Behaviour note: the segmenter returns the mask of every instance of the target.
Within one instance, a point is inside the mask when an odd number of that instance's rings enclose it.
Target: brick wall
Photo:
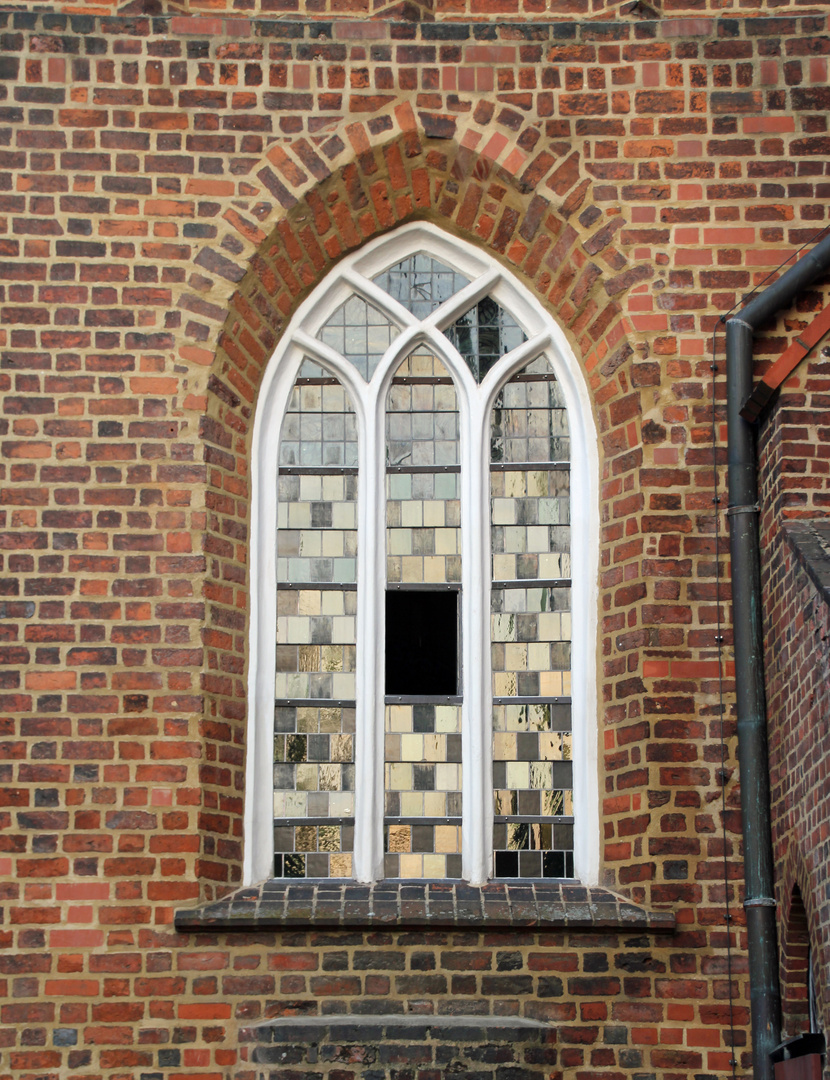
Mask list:
[[[437,1010],[468,995],[494,1014],[530,1016],[545,1002],[533,956],[563,967],[558,1068],[665,1074],[729,1071],[724,858],[734,901],[741,872],[732,722],[727,718],[727,820],[721,814],[710,339],[720,313],[826,222],[826,15],[651,20],[633,12],[616,22],[304,22],[260,15],[194,17],[194,2],[151,15],[0,13],[0,483],[0,698],[3,898],[2,1074],[223,1077],[237,1062],[237,1026],[296,1008],[323,1014],[376,995]],[[174,908],[214,896],[240,881],[246,702],[248,443],[261,371],[290,314],[339,257],[371,237],[420,216],[477,243],[510,268],[558,317],[586,371],[601,439],[600,719],[603,883],[644,904],[670,905],[681,928],[672,939],[599,933],[516,943],[435,937],[399,945],[395,967],[384,967],[388,941],[374,935],[175,934]],[[783,411],[776,421],[781,456],[770,459],[770,506],[823,505],[824,459],[811,432],[789,434]],[[773,358],[823,300],[819,289],[769,331],[760,351]],[[745,1047],[746,996],[739,909],[733,908],[737,1041]],[[718,464],[723,464],[722,376],[717,373]],[[460,949],[469,968],[443,958]]]
[[[810,564],[813,573],[808,573],[804,551],[813,531],[802,519],[790,528],[790,537],[780,536],[768,565],[770,613],[767,641],[774,857],[781,947],[781,972],[785,1035],[794,1036],[810,1029],[807,996],[809,946],[815,978],[817,1017],[821,1031],[827,1029],[829,1015],[825,974],[830,956],[830,906],[825,889],[828,847],[830,784],[827,777],[828,732],[827,718],[830,707],[830,609],[827,590],[815,581],[815,561]]]
[[[830,455],[827,406],[830,401],[830,368],[824,343],[788,379],[761,425],[760,442],[762,569],[765,599],[765,642],[775,869],[785,1035],[792,1036],[808,1030],[806,946],[810,942],[817,992],[819,1028],[826,1030],[830,1017],[823,973],[828,962],[830,911],[822,895],[827,863],[827,783],[824,763],[827,747],[828,681],[828,592],[821,584],[826,573],[821,546],[810,523],[826,521],[830,502],[827,489]],[[827,283],[820,282],[801,295],[784,323],[787,329],[804,330],[827,302]],[[776,357],[787,341],[770,327],[760,340],[758,352]]]
[[[210,17],[233,15],[243,19],[255,14],[271,18],[299,16],[312,19],[402,16],[406,18],[429,20],[437,18],[473,19],[480,22],[505,18],[532,20],[566,20],[580,18],[610,18],[631,13],[626,6],[604,0],[97,0],[81,5],[70,0],[55,0],[50,5],[40,0],[7,0],[3,8],[24,11],[42,11],[53,13],[112,15],[118,14],[183,15]],[[740,16],[814,14],[821,11],[821,4],[805,0],[651,0],[638,8],[635,14],[642,19],[664,16],[689,17],[736,15]]]

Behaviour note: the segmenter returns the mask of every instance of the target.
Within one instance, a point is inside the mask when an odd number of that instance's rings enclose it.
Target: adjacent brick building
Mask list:
[[[103,0],[98,5],[7,3],[0,8],[0,784],[4,913],[0,967],[0,1077],[226,1078],[299,1075],[429,1077],[452,1071],[647,1078],[750,1071],[746,967],[723,486],[726,446],[721,316],[827,224],[827,9],[809,4],[498,0],[370,5],[332,0]],[[289,339],[316,359],[311,309],[334,281],[357,281],[358,296],[400,315],[395,332],[435,344],[429,311],[415,315],[360,264],[400,228],[459,259],[444,269],[493,284],[502,315],[473,325],[479,341],[517,325],[558,373],[510,369],[530,382],[575,381],[570,431],[593,432],[571,475],[585,475],[580,527],[597,564],[581,583],[583,655],[575,813],[567,801],[570,728],[562,721],[553,765],[506,726],[506,804],[527,776],[559,776],[565,797],[547,810],[503,814],[513,850],[556,848],[556,859],[484,886],[459,880],[452,835],[424,850],[447,876],[362,885],[347,878],[263,879],[251,851],[270,830],[271,796],[251,796],[272,750],[252,755],[254,612],[263,610],[267,537],[252,533],[252,475],[260,466],[254,427]],[[828,969],[826,882],[826,584],[814,566],[823,526],[784,522],[827,518],[827,364],[811,354],[788,381],[761,425],[772,763],[788,1034],[804,1026],[807,938],[817,971]],[[572,700],[564,661],[570,641],[561,620],[536,671],[528,659],[537,637],[506,631],[492,668],[529,676],[513,699]],[[430,493],[412,538],[443,559],[440,584],[456,587],[473,544],[452,516],[473,496]],[[338,727],[284,728],[280,765],[311,762],[310,738],[340,739],[339,777],[364,766],[344,693]],[[830,299],[820,281],[758,341],[758,367],[775,358]],[[412,385],[455,386],[464,402],[490,384],[452,368],[469,326],[454,322],[444,365],[406,369]],[[387,766],[406,765],[406,738],[433,736],[450,764],[459,730],[447,714],[402,719]],[[502,513],[552,514],[564,488],[529,491],[498,490]],[[279,607],[279,617],[351,619],[350,580],[333,615],[334,578],[309,609]],[[337,673],[310,637],[289,675]],[[314,513],[350,516],[348,483],[334,495],[303,495]],[[456,829],[458,773],[450,770],[441,812]],[[354,809],[326,819],[345,855]],[[558,542],[552,518],[493,519],[493,526],[546,524],[545,544]],[[570,575],[524,571],[550,598]],[[322,368],[301,385],[328,386],[336,363],[322,350]],[[828,1021],[826,978],[815,980],[818,1023]],[[493,593],[516,586],[506,569],[494,574]],[[293,759],[288,740],[309,738]]]

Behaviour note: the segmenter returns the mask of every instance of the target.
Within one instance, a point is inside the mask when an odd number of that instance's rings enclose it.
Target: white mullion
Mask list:
[[[388,317],[390,321],[394,323],[401,328],[419,326],[419,321],[406,307],[375,283],[352,268],[346,268],[343,273],[343,278],[357,294]]]
[[[490,575],[489,554],[489,472],[481,463],[489,460],[487,447],[486,402],[469,368],[459,353],[430,320],[424,320],[426,341],[454,376],[460,419],[460,483],[462,586],[461,594],[462,656],[462,876],[472,884],[483,884],[488,880],[491,860],[493,808],[492,783],[492,693],[489,618]]]
[[[550,345],[550,335],[548,331],[543,332],[522,343],[499,359],[498,363],[490,370],[482,381],[481,388],[482,395],[486,402],[486,407],[488,414],[498,392],[510,377],[527,364],[539,357]]]
[[[461,472],[463,676],[464,693],[462,709],[462,874],[472,885],[484,884],[490,875],[493,817],[492,772],[492,693],[489,604],[491,571],[489,564],[489,471],[483,467],[487,452],[487,411],[477,387],[467,412],[467,428],[462,445]]]
[[[384,411],[379,406],[379,384],[373,384],[365,387],[365,424],[359,450],[358,502],[357,645],[355,779],[355,824],[353,874],[358,881],[371,882],[383,876],[384,765],[385,593],[386,577],[385,524],[385,438]]]

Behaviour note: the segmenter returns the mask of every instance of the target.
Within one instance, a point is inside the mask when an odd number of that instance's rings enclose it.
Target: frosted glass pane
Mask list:
[[[369,380],[376,369],[381,357],[399,332],[381,312],[358,296],[353,296],[337,308],[318,333],[318,338],[330,346],[352,363],[365,380]]]
[[[376,276],[374,281],[418,318],[425,318],[436,308],[469,283],[468,279],[455,270],[424,254],[416,254]]]
[[[293,389],[282,427],[279,460],[280,466],[356,466],[358,458],[357,427],[355,414],[345,388],[329,375],[315,376],[303,375],[302,368],[299,378]],[[315,369],[321,370],[309,361],[303,361]],[[315,381],[304,382],[307,378]]]

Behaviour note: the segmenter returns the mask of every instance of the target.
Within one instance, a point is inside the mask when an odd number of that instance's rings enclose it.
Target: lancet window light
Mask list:
[[[268,877],[462,878],[477,884],[492,878],[597,878],[597,823],[594,647],[596,596],[596,449],[584,384],[561,329],[509,275],[482,253],[426,224],[403,228],[344,260],[297,313],[267,369],[255,422],[250,694],[252,706],[246,797],[246,882]]]

